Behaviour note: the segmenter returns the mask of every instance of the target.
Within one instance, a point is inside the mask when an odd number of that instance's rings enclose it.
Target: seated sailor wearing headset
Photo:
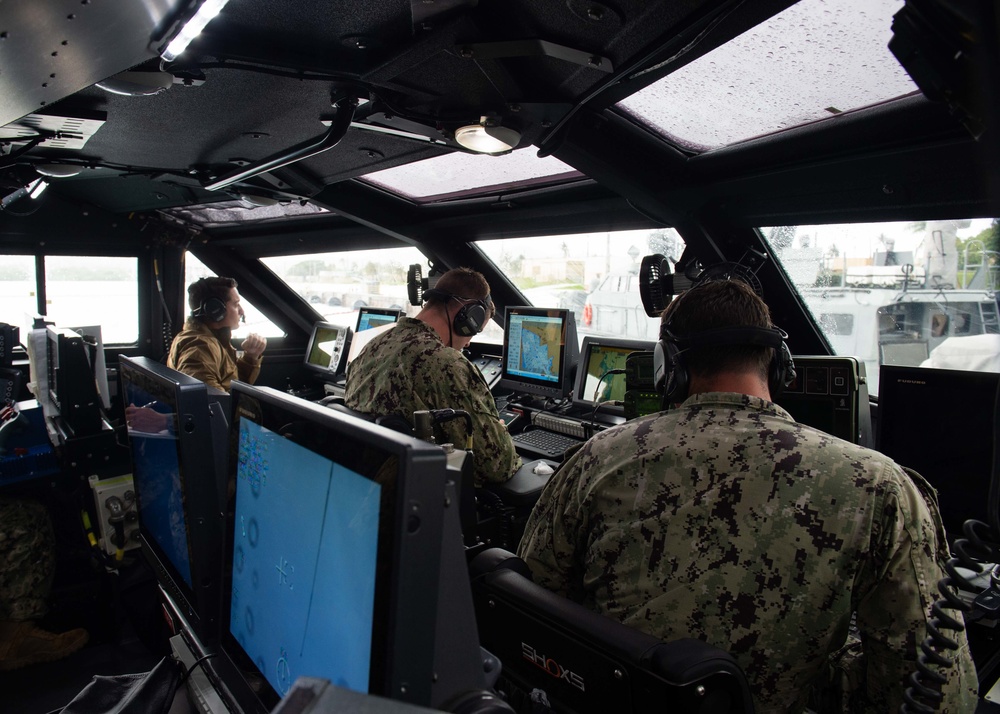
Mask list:
[[[347,369],[345,404],[352,409],[372,415],[398,414],[412,424],[414,411],[453,408],[469,412],[473,426],[473,469],[476,484],[508,481],[522,463],[499,415],[494,400],[480,372],[460,351],[491,320],[494,310],[488,283],[480,273],[467,268],[457,268],[444,273],[431,291],[424,292],[425,304],[415,318],[404,317],[390,329],[369,342]],[[460,449],[466,442],[465,425],[462,419],[436,425],[437,443],[452,442]]]
[[[933,489],[917,474],[907,472],[883,455],[795,422],[770,396],[790,381],[794,368],[781,331],[773,327],[768,308],[749,286],[734,279],[701,283],[674,300],[663,313],[655,363],[665,378],[666,400],[678,407],[599,433],[570,458],[548,483],[528,520],[519,551],[538,583],[619,621],[667,641],[692,636],[731,652],[748,676],[758,712],[842,711],[899,712],[907,676],[913,672],[948,549]],[[956,634],[955,665],[945,671],[940,712],[972,712],[977,705],[977,679],[964,631]],[[864,645],[848,633],[853,613]]]
[[[242,344],[242,356],[238,354],[231,342],[231,334],[244,318],[236,281],[226,277],[201,278],[188,287],[189,305],[192,311],[182,330],[173,340],[168,357],[168,366],[198,379],[207,385],[228,392],[233,379],[253,384],[259,374],[261,357],[266,347],[266,339],[254,333],[247,335]]]
[[[259,374],[261,357],[267,345],[267,339],[255,333],[249,333],[242,343],[242,355],[238,354],[231,342],[231,332],[238,328],[244,317],[235,279],[224,277],[208,277],[197,280],[188,287],[189,305],[192,311],[183,328],[172,340],[166,366],[200,380],[210,387],[228,392],[233,379],[253,384]],[[169,427],[170,420],[150,405],[129,404],[125,408],[126,422],[129,428],[139,432],[157,432]]]

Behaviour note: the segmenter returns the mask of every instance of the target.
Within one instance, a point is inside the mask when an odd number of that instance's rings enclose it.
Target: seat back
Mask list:
[[[526,563],[510,553],[494,547],[479,554],[469,563],[481,645],[502,662],[502,687],[517,711],[532,711],[528,695],[534,690],[543,690],[553,711],[574,714],[589,712],[690,712],[700,714],[733,714],[753,711],[752,697],[744,674],[730,654],[700,640],[686,639],[666,643],[589,610],[533,583]]]
[[[462,466],[456,485],[458,497],[461,528],[466,544],[470,545],[478,541],[479,526],[476,507],[476,492],[470,460],[467,460]],[[358,411],[347,406],[343,396],[329,396],[319,401],[322,405],[360,419],[366,420],[413,437],[413,428],[403,416],[396,414],[382,415],[378,416]]]
[[[402,416],[395,414],[383,415],[379,416],[359,411],[348,407],[343,397],[339,396],[329,396],[317,402],[322,405],[357,418],[372,422],[407,435],[413,435],[413,428]]]

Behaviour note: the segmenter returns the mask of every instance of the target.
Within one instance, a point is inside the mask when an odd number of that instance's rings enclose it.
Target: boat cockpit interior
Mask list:
[[[1000,7],[972,0],[104,0],[7,1],[0,10],[0,500],[29,498],[46,506],[57,547],[47,626],[57,631],[85,627],[91,642],[66,659],[0,672],[2,699],[25,714],[59,711],[95,676],[151,670],[164,655],[187,663],[186,706],[205,712],[417,711],[417,705],[451,712],[521,711],[547,686],[556,712],[644,711],[670,696],[691,711],[751,711],[753,695],[730,656],[693,640],[671,650],[539,591],[512,552],[537,496],[566,453],[595,434],[664,406],[652,376],[660,313],[673,296],[708,279],[746,280],[764,298],[799,367],[780,402],[796,419],[914,466],[936,486],[952,546],[971,517],[1000,533],[1000,402]],[[376,625],[336,636],[369,641],[359,669],[326,660],[316,673],[284,651],[273,673],[241,647],[257,637],[250,613],[237,625],[236,602],[258,587],[243,579],[237,529],[273,518],[285,536],[266,551],[269,588],[255,604],[261,625],[289,582],[285,549],[320,550],[304,516],[322,500],[304,488],[272,508],[226,510],[235,491],[260,488],[266,468],[239,482],[234,471],[265,458],[268,449],[297,467],[320,460],[355,474],[364,486],[392,483],[354,553],[369,551]],[[421,309],[421,296],[449,269],[466,266],[485,276],[496,313],[467,347],[526,466],[507,488],[475,489],[460,459],[356,413],[344,404],[345,372],[369,340]],[[268,340],[257,382],[221,394],[166,367],[166,355],[190,312],[187,285],[209,275],[235,278],[246,316],[233,344],[252,332]],[[171,550],[169,512],[158,531],[139,480],[169,463],[191,489],[175,495],[191,519],[181,568]],[[980,679],[980,712],[1000,710],[1000,648],[985,615],[970,639]],[[518,371],[511,350],[517,331],[541,320],[558,335],[546,369]],[[125,409],[139,402],[164,405],[162,424],[140,434],[126,425]],[[555,659],[559,647],[586,655],[579,667]],[[362,485],[341,495],[363,509]],[[266,442],[278,427],[290,429],[287,443]],[[336,586],[319,575],[310,586],[331,594]],[[538,641],[507,641],[511,633],[537,633]]]

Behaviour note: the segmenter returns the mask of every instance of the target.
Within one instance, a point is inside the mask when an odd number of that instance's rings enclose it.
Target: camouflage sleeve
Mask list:
[[[485,482],[503,482],[509,480],[521,463],[513,442],[498,414],[494,400],[485,382],[477,369],[463,357],[461,361],[453,363],[450,379],[446,381],[447,389],[451,392],[448,403],[469,412],[473,423],[474,480],[478,486]],[[465,425],[463,421],[457,420],[444,425],[443,430],[458,448],[464,448]]]
[[[876,712],[899,711],[907,679],[915,670],[919,644],[926,636],[931,605],[937,598],[937,584],[943,576],[942,566],[948,555],[944,531],[933,490],[915,473],[912,478],[895,468],[881,510],[873,523],[871,560],[860,570],[855,588],[856,608],[864,653],[858,664],[863,669],[855,676],[862,690],[855,693],[856,710]],[[937,711],[953,714],[975,711],[977,703],[978,681],[964,630],[956,633],[948,631],[948,637],[957,643],[957,649],[946,653],[956,664],[942,673],[948,678],[942,688],[943,699]],[[961,621],[962,613],[948,609],[949,614]]]
[[[46,508],[35,501],[0,497],[0,619],[22,621],[37,619],[45,615],[47,610],[46,599],[50,592],[55,570],[55,545],[51,519]]]
[[[586,547],[587,520],[582,497],[585,464],[589,454],[589,445],[584,445],[553,474],[529,516],[517,553],[529,565],[534,581],[547,589],[580,602],[585,598],[582,589],[582,575],[576,564],[583,562],[581,550]]]

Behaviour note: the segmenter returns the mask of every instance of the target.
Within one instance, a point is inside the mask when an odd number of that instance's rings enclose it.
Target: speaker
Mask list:
[[[220,322],[225,319],[227,312],[227,303],[218,297],[209,297],[202,302],[200,307],[193,311],[193,316],[202,318],[212,322]]]
[[[796,376],[794,362],[786,342],[787,334],[779,328],[733,327],[708,330],[683,337],[675,335],[666,324],[661,329],[661,337],[654,347],[654,377],[657,390],[662,394],[664,405],[680,402],[687,398],[690,385],[690,379],[685,354],[689,350],[702,347],[729,346],[759,346],[771,348],[774,352],[768,368],[768,386],[772,399],[776,398],[786,386],[792,383]]]
[[[489,295],[482,299],[462,297],[436,289],[430,289],[423,293],[424,300],[435,299],[445,302],[453,299],[464,303],[452,319],[452,327],[455,333],[463,337],[470,337],[482,331],[490,315],[492,301]]]

